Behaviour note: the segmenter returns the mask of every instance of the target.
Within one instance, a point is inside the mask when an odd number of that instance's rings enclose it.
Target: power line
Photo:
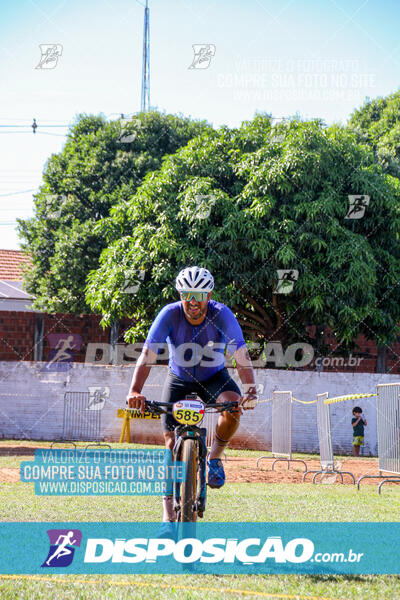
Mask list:
[[[53,133],[40,131],[37,135],[47,135],[52,136],[61,137],[65,138],[66,136],[67,135]]]
[[[15,124],[0,124],[0,129],[12,130],[11,133],[26,133],[29,131],[13,131],[19,129],[24,129],[31,128],[34,134],[36,134],[36,130],[39,128],[39,124],[37,123],[36,118],[33,118],[33,121],[31,125]],[[45,129],[52,128],[61,128],[68,129],[70,126],[70,124],[53,124],[44,122],[46,123],[40,123],[40,127]],[[53,134],[46,132],[39,131],[46,135],[57,135],[65,138],[65,134]],[[10,131],[0,131],[0,134],[5,134],[10,133]]]
[[[4,117],[0,117],[0,121],[30,121],[30,117],[18,118]],[[51,122],[56,123],[60,121],[59,117],[58,119],[46,119],[46,122]]]
[[[30,128],[33,126],[31,125],[11,125],[5,124],[7,125],[0,125],[0,128]],[[67,128],[70,126],[68,125],[51,125],[41,124],[40,127],[51,128]]]
[[[34,189],[22,190],[20,191],[3,194],[0,194],[0,197],[12,196],[27,193],[32,192],[37,190],[37,188],[32,188]]]

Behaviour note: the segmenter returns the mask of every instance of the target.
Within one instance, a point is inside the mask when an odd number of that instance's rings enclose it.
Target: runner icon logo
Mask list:
[[[364,216],[366,209],[369,205],[370,201],[370,196],[366,195],[348,195],[349,203],[349,208],[347,213],[344,219],[360,219]]]
[[[208,44],[193,44],[192,46],[194,53],[192,64],[187,68],[192,69],[207,69],[210,65],[212,59],[215,55],[216,50],[216,46],[213,44],[206,43]]]
[[[48,361],[41,369],[42,372],[55,371],[67,371],[72,368],[75,355],[80,350],[82,343],[82,337],[78,334],[56,333],[54,334],[49,334],[47,337],[50,347]]]
[[[80,530],[74,529],[53,529],[51,530],[46,530],[49,537],[50,545],[49,551],[45,561],[40,567],[67,567],[72,563],[74,556],[75,548],[80,546],[82,538],[82,534]]]
[[[274,292],[276,294],[288,294],[292,292],[294,285],[298,278],[299,274],[298,270],[294,269],[278,269],[277,271],[278,279],[278,283]]]

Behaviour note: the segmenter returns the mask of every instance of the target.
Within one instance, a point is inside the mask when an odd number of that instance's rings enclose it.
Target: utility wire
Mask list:
[[[15,195],[27,193],[32,192],[37,190],[37,188],[32,188],[34,189],[22,190],[20,191],[3,194],[0,194],[0,197],[12,196]]]
[[[19,125],[9,124],[11,125],[5,124],[7,125],[0,125],[0,128],[30,128],[33,126],[31,125]],[[70,126],[68,125],[52,125],[40,124],[40,127],[49,128],[67,128]]]
[[[4,117],[0,117],[0,121],[23,121],[25,122],[30,121],[30,118],[14,118]],[[46,119],[46,122],[59,123],[60,119],[59,118],[57,119]]]
[[[47,135],[52,136],[61,137],[65,138],[66,136],[67,135],[53,133],[40,131],[35,135]]]

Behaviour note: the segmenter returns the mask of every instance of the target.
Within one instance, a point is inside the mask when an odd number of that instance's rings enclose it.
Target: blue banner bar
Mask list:
[[[206,522],[171,525],[169,531],[159,523],[12,523],[0,523],[0,574],[47,574],[51,573],[78,574],[86,573],[133,574],[167,573],[242,574],[281,573],[312,574],[400,574],[400,523],[216,523]]]

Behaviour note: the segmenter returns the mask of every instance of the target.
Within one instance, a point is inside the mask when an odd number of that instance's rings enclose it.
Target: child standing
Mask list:
[[[358,406],[353,409],[352,427],[353,426],[353,456],[359,456],[360,450],[360,446],[364,446],[364,428],[367,424],[366,420],[362,413],[362,409]]]

